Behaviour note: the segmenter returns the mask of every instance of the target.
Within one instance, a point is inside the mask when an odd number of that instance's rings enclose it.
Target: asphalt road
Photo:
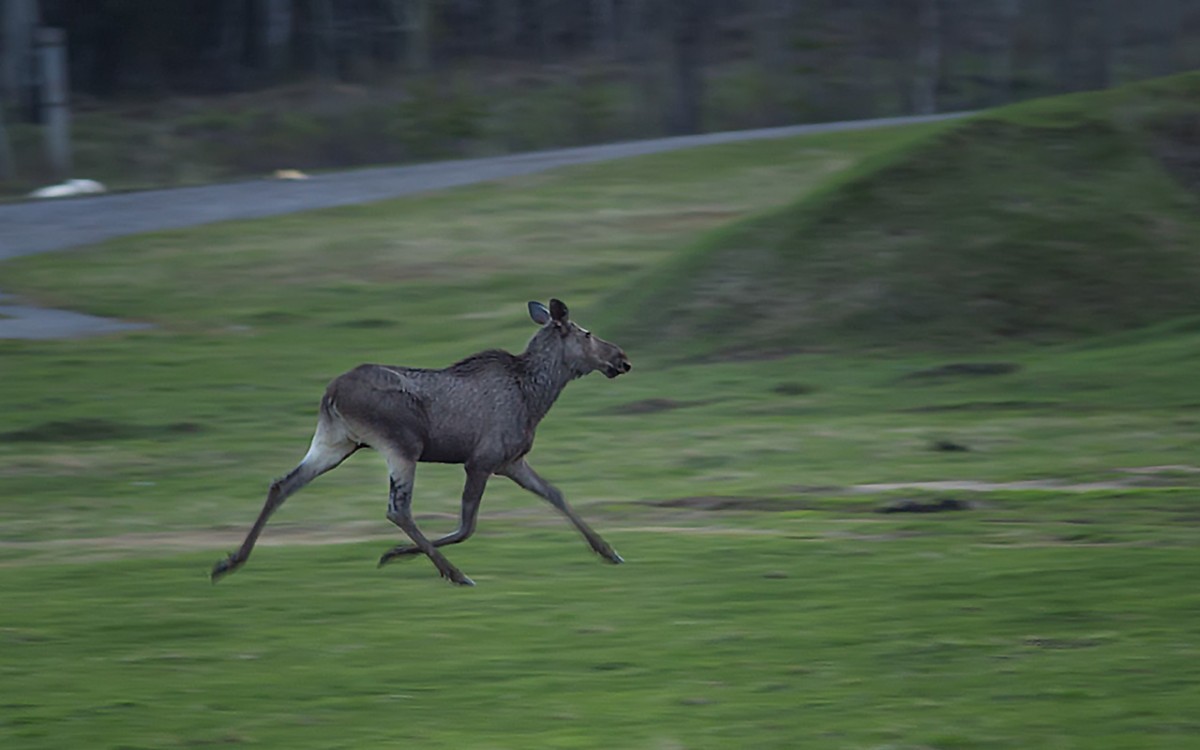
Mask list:
[[[949,113],[936,115],[825,123],[655,139],[464,160],[447,161],[410,166],[374,168],[315,175],[305,181],[256,180],[201,186],[0,204],[0,262],[25,255],[62,250],[133,234],[194,226],[223,221],[280,215],[329,207],[367,203],[419,193],[531,174],[560,167],[638,156],[700,146],[828,132],[857,130],[950,119],[966,113]],[[77,315],[14,305],[0,305],[0,338],[54,338],[125,330],[119,323]]]

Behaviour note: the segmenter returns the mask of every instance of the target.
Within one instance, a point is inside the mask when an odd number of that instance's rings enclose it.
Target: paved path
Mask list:
[[[71,248],[131,234],[195,226],[215,222],[280,215],[329,207],[367,203],[418,193],[536,173],[564,166],[597,162],[714,144],[937,121],[958,117],[964,113],[813,124],[647,140],[409,166],[378,168],[323,174],[302,181],[258,180],[194,187],[0,204],[0,262],[25,255]],[[35,308],[6,307],[1,310],[0,338],[48,338],[106,332],[98,327],[72,329],[66,318],[40,315]]]
[[[0,292],[0,339],[55,339],[116,333],[153,328],[150,324],[129,322],[99,317],[70,311],[9,304],[10,296]]]

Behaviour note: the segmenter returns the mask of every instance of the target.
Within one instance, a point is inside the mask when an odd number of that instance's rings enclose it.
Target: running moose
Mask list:
[[[549,308],[538,302],[528,302],[530,318],[541,327],[519,356],[498,349],[481,352],[441,370],[363,364],[331,381],[321,402],[317,427],[307,454],[296,468],[270,485],[264,506],[240,548],[213,566],[213,582],[244,565],[270,516],[291,495],[365,446],[383,453],[389,469],[390,489],[386,517],[406,533],[413,544],[398,545],[381,556],[380,565],[401,557],[425,554],[443,577],[456,584],[473,585],[472,580],[451,564],[438,548],[470,538],[487,481],[493,475],[505,476],[548,501],[571,521],[598,555],[615,564],[623,559],[569,507],[560,491],[536,473],[524,458],[532,446],[537,426],[569,382],[598,369],[611,379],[632,368],[622,349],[593,335],[570,320],[566,304],[552,298]],[[464,464],[466,476],[458,529],[430,541],[414,523],[410,507],[416,465],[420,462]]]

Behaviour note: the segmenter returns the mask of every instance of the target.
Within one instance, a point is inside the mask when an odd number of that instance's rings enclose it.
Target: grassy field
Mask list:
[[[480,583],[474,590],[453,590],[417,564],[377,574],[370,566],[379,544],[265,550],[239,577],[210,588],[203,575],[211,554],[7,567],[5,573],[3,744],[7,747],[346,747],[411,744],[435,748],[613,747],[646,748],[791,747],[1017,748],[1022,747],[1195,747],[1195,630],[1200,600],[1180,570],[1198,562],[1188,539],[1163,540],[1158,531],[1188,512],[1188,504],[1164,496],[1135,528],[1111,519],[1080,527],[1064,517],[1058,537],[1042,513],[998,513],[914,522],[855,523],[844,514],[773,514],[770,524],[719,522],[691,532],[630,528],[611,535],[631,561],[618,569],[596,563],[568,533],[498,523],[452,556]],[[1116,498],[1077,512],[1134,520]]]
[[[1193,748],[1200,733],[1200,594],[1196,588],[1200,433],[1200,321],[1169,315],[1152,326],[1032,344],[1020,338],[965,352],[930,338],[887,348],[828,347],[712,358],[725,344],[689,348],[635,337],[626,346],[636,368],[627,378],[573,383],[542,426],[531,460],[627,558],[619,568],[600,563],[550,507],[499,478],[491,483],[477,536],[447,555],[480,585],[467,591],[446,586],[423,559],[373,567],[399,535],[383,518],[387,482],[380,458],[362,453],[296,496],[275,517],[248,567],[214,588],[208,567],[241,540],[270,481],[304,454],[324,381],[361,360],[437,367],[486,346],[518,349],[532,332],[523,303],[558,295],[596,332],[670,324],[672,295],[663,285],[661,310],[639,295],[683,252],[717,244],[733,223],[824,195],[953,132],[939,126],[719,147],[576,169],[377,205],[129,238],[73,253],[27,258],[3,266],[4,289],[35,301],[156,323],[154,332],[66,342],[0,342],[0,748],[364,747],[549,748]],[[422,465],[415,490],[418,521],[432,533],[453,527],[461,470]],[[968,507],[945,513],[877,513],[891,502],[952,500]],[[985,491],[890,485],[951,480],[997,484]]]

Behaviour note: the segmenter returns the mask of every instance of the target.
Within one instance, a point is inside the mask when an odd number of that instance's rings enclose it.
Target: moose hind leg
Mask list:
[[[323,423],[318,425],[309,450],[298,466],[285,476],[271,483],[263,508],[239,549],[214,565],[211,574],[213,582],[241,567],[247,560],[268,520],[287,498],[317,477],[335,468],[358,449],[359,445],[343,437],[332,437]]]
[[[478,512],[489,473],[469,470],[463,492],[460,520],[458,527],[452,532],[430,542],[435,548],[462,542],[471,536],[475,529]],[[421,549],[415,545],[398,545],[381,556],[378,565],[381,567],[396,558],[410,556],[422,553]]]
[[[512,464],[499,473],[511,479],[521,487],[543,498],[566,516],[584,537],[594,551],[604,559],[615,564],[624,562],[623,558],[573,510],[558,489],[544,479],[533,470],[526,461],[522,459]]]
[[[473,586],[474,582],[448,561],[424,535],[417,526],[412,517],[411,506],[416,464],[413,460],[390,454],[387,457],[389,467],[390,485],[387,517],[411,539],[417,549],[428,557],[438,570],[441,576],[458,585]]]

